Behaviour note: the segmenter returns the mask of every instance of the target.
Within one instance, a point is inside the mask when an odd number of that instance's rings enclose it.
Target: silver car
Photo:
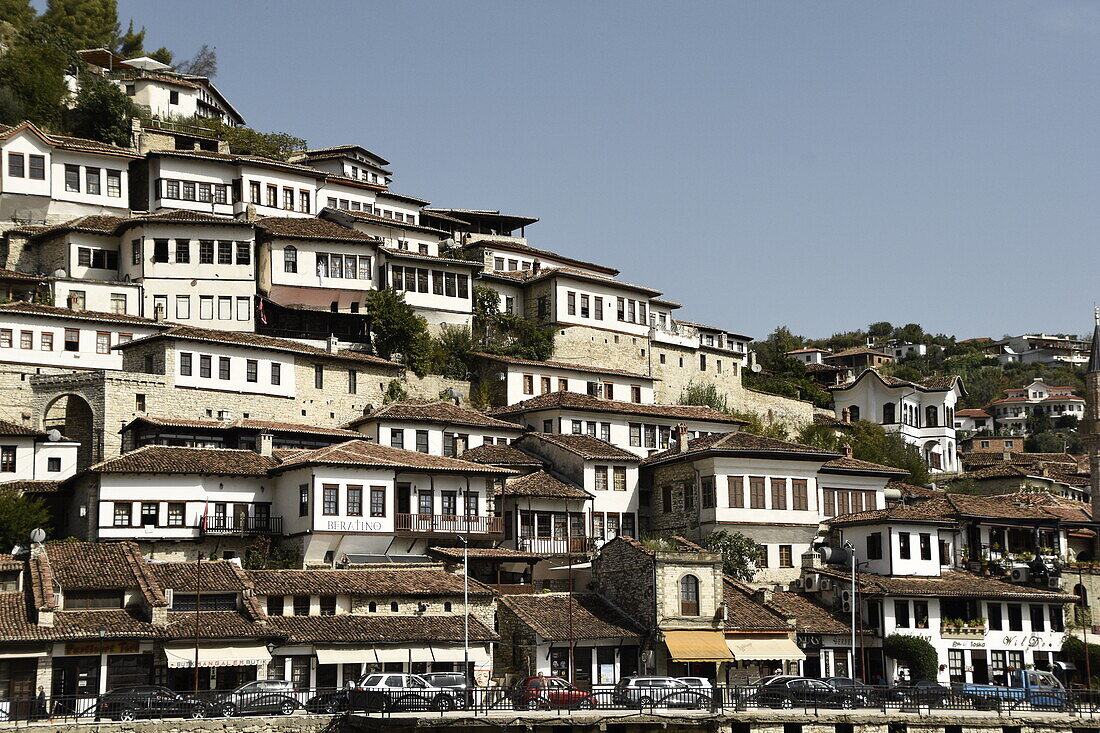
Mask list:
[[[623,678],[616,686],[613,699],[617,704],[638,708],[667,707],[683,707],[697,709],[709,708],[711,704],[710,693],[691,686],[680,680],[671,677],[655,676],[635,676]]]

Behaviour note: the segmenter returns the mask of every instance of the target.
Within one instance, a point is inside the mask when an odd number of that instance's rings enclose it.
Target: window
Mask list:
[[[185,504],[181,502],[169,502],[167,505],[167,526],[172,527],[180,527],[184,526],[185,520]]]
[[[177,320],[190,320],[190,295],[177,295],[175,303],[176,315]]]
[[[594,297],[594,318],[597,320],[603,320],[603,297]]]
[[[79,330],[73,329],[65,329],[64,340],[64,350],[68,352],[75,352],[79,351]]]
[[[416,430],[416,449],[418,452],[427,453],[429,452],[428,439],[428,431],[424,430]]]
[[[228,201],[228,187],[224,185],[215,185],[213,186],[214,202],[218,204],[226,204]]]
[[[400,429],[390,429],[390,446],[396,448],[404,448],[404,430]]]
[[[363,496],[363,491],[362,486],[350,485],[347,488],[347,509],[346,513],[350,516],[362,516],[363,508],[362,504]]]
[[[246,359],[246,381],[252,383],[258,383],[258,361],[253,359]]]
[[[25,170],[24,155],[21,153],[10,152],[8,155],[8,176],[21,178],[25,177]]]
[[[233,243],[230,241],[220,240],[217,242],[218,258],[218,265],[228,265],[232,264]]]
[[[867,560],[882,560],[882,532],[873,532],[867,536]]]
[[[629,446],[638,447],[642,446],[641,439],[642,426],[640,424],[632,423],[629,426]]]
[[[697,578],[693,575],[685,575],[680,581],[680,612],[682,616],[698,616],[700,612],[699,605],[699,583]]]
[[[304,517],[309,515],[309,484],[303,484],[299,486],[299,517]]]
[[[96,337],[96,354],[110,354],[110,332],[97,332]]]
[[[45,332],[41,334],[40,341],[40,350],[47,351],[53,351],[53,340],[54,336],[53,333]]]
[[[113,508],[113,526],[118,527],[130,527],[132,524],[132,504],[128,502],[115,502]]]
[[[320,596],[319,601],[319,614],[322,616],[334,616],[336,613],[336,609],[337,601],[336,596]]]
[[[79,166],[73,165],[65,165],[64,172],[64,183],[66,192],[80,192],[80,171]]]
[[[101,177],[99,168],[87,167],[85,170],[85,176],[86,192],[91,195],[101,195]]]
[[[28,156],[29,168],[29,178],[33,180],[45,180],[45,156],[32,154]]]
[[[180,352],[180,372],[181,376],[192,376],[192,354],[188,352]]]
[[[331,516],[339,513],[338,508],[338,500],[339,486],[331,484],[324,484],[322,488],[322,514]]]
[[[61,457],[48,457],[47,462],[47,472],[61,472]]]
[[[251,296],[236,296],[236,320],[241,321],[247,321],[251,319]]]
[[[662,487],[662,508],[664,513],[668,513],[672,512],[673,508],[672,488],[669,486]]]
[[[923,560],[932,560],[931,541],[931,535],[926,533],[920,533],[918,539],[919,539],[920,559]]]
[[[212,374],[212,356],[208,355],[200,355],[199,363],[200,365],[200,371],[199,376],[202,378],[211,378]]]
[[[684,509],[688,511],[693,511],[695,507],[696,489],[694,485],[689,484],[684,486],[683,491],[684,505]]]
[[[784,568],[793,568],[793,549],[791,545],[779,545],[779,567]]]
[[[907,560],[911,558],[911,552],[910,533],[906,532],[901,532],[898,534],[899,554],[900,559]]]
[[[284,616],[284,596],[267,596],[267,612],[269,616]]]
[[[774,510],[784,510],[787,508],[786,493],[786,483],[785,479],[779,478],[770,478],[770,484],[771,488],[772,504],[771,508]]]
[[[303,190],[299,190],[299,210],[303,213],[310,213],[311,208],[310,203],[310,192]]]
[[[283,254],[284,266],[284,272],[289,273],[298,273],[297,249],[292,245],[288,245],[284,250]]]
[[[154,240],[154,248],[153,261],[156,263],[167,263],[169,260],[169,245],[168,240]]]
[[[755,509],[762,509],[766,508],[765,497],[764,477],[749,477],[750,508]]]
[[[192,201],[196,200],[196,185],[194,182],[184,181],[182,184],[182,198],[185,200]]]
[[[580,315],[582,318],[586,318],[590,317],[590,296],[586,294],[582,294],[580,298]]]
[[[314,385],[316,389],[324,389],[324,368],[322,364],[314,364]]]
[[[180,181],[166,180],[164,188],[164,198],[171,199],[180,199]]]
[[[106,170],[106,184],[107,196],[116,198],[121,197],[121,171]]]
[[[229,380],[231,377],[231,359],[228,357],[219,357],[219,379],[224,380]]]
[[[293,189],[283,187],[283,210],[294,210],[294,205],[295,193]]]
[[[534,395],[534,376],[529,374],[525,374],[522,379],[523,389],[523,393],[526,395]]]
[[[158,504],[155,502],[143,502],[141,505],[141,515],[140,524],[144,526],[154,526],[158,524],[159,518]]]
[[[549,376],[542,376],[540,379],[541,394],[547,394],[551,392],[551,387],[552,381]]]
[[[909,602],[902,600],[896,600],[894,604],[895,608],[895,625],[899,628],[909,628],[910,624]]]
[[[273,362],[271,365],[271,385],[281,385],[281,364],[277,362]]]
[[[268,184],[266,187],[266,206],[273,208],[278,208],[278,187],[274,185]]]
[[[20,349],[29,350],[33,349],[33,331],[20,331]]]
[[[1022,631],[1022,607],[1018,604],[1007,604],[1007,612],[1010,631]]]
[[[630,386],[631,402],[636,403],[641,403],[642,399],[641,394],[641,386]]]
[[[744,508],[744,484],[742,476],[727,476],[727,482],[729,505],[732,508]]]
[[[611,439],[611,427],[610,423],[600,423],[600,435],[601,439],[609,443]]]
[[[1065,618],[1063,608],[1057,605],[1048,606],[1050,630],[1054,632],[1062,632],[1065,630],[1064,619]]]
[[[608,466],[594,466],[595,474],[595,490],[600,491],[604,491],[608,489]]]
[[[169,105],[179,105],[179,91],[175,90],[170,90],[169,95]]]
[[[238,265],[247,265],[251,264],[251,260],[250,243],[246,241],[236,242],[236,256],[235,263]]]
[[[214,260],[214,242],[211,240],[200,240],[199,264],[213,264]]]
[[[294,616],[309,616],[310,599],[310,595],[297,595],[293,597],[292,605]]]
[[[804,511],[808,509],[808,481],[805,479],[791,479],[792,489],[792,509]]]
[[[384,486],[372,486],[370,490],[370,517],[385,517],[386,489]]]
[[[713,476],[701,477],[701,505],[703,509],[714,508],[716,503],[715,480]]]

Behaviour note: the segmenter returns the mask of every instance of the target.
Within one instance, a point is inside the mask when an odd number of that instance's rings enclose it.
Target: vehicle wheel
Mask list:
[[[793,709],[794,705],[793,699],[789,698],[783,698],[780,702],[779,707],[783,709]]]
[[[523,709],[531,711],[538,710],[549,710],[551,706],[549,700],[545,698],[540,698],[532,697],[525,700]]]
[[[233,717],[237,714],[236,706],[232,703],[225,703],[221,706],[220,711],[221,715],[225,717]]]
[[[841,700],[841,708],[843,709],[850,710],[855,708],[855,702],[852,698],[846,697]]]
[[[653,699],[647,696],[644,696],[638,699],[638,708],[652,708],[654,704]]]
[[[706,709],[710,707],[710,700],[703,696],[696,696],[691,703],[691,708],[698,710]]]
[[[434,712],[449,712],[453,707],[453,701],[448,697],[444,695],[441,695],[436,697],[431,706],[431,710]]]
[[[286,699],[281,705],[279,709],[280,714],[288,716],[293,714],[297,708],[297,705],[292,701]]]
[[[594,701],[592,697],[585,697],[578,701],[574,707],[581,710],[592,710],[595,706]]]
[[[208,712],[205,705],[196,705],[189,709],[189,717],[192,719],[204,719],[208,717]]]
[[[119,712],[116,719],[120,721],[129,722],[136,720],[136,712],[132,709],[127,708]]]
[[[325,704],[323,708],[323,712],[327,714],[334,714],[340,712],[340,705],[338,701],[334,700],[330,700]]]

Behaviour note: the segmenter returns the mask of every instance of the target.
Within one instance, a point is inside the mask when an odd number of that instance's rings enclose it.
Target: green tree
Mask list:
[[[898,662],[908,667],[911,679],[915,681],[921,680],[936,681],[938,673],[938,657],[935,649],[930,642],[922,638],[908,635],[892,634],[883,639],[883,651]]]
[[[45,26],[35,25],[13,46],[0,56],[0,123],[17,124],[25,119],[48,129],[57,130],[60,125],[64,102],[69,93],[65,77],[66,71],[74,61],[74,54],[57,33]]]
[[[246,550],[242,565],[248,570],[285,569],[294,569],[301,567],[301,555],[293,549],[284,547],[278,542],[266,537],[258,537]]]
[[[808,425],[799,432],[797,442],[827,450],[842,451],[845,445],[851,446],[854,458],[901,469],[909,472],[909,476],[903,479],[910,483],[921,485],[928,483],[930,479],[927,465],[916,447],[906,442],[900,434],[886,431],[883,426],[863,420],[853,423],[846,433],[839,435],[832,426]]]
[[[119,31],[116,0],[49,0],[43,21],[55,28],[67,38],[74,48],[81,49],[113,47]]]
[[[21,30],[33,21],[37,15],[29,0],[0,0],[0,22],[8,23],[16,30]]]
[[[130,99],[119,87],[95,75],[88,75],[83,81],[71,114],[70,132],[77,136],[122,146],[129,146],[131,142],[131,122],[137,111]]]
[[[252,155],[287,161],[292,153],[304,149],[307,144],[306,140],[283,132],[260,132],[248,127],[219,124],[213,127],[226,142],[233,153],[241,155]]]
[[[401,381],[394,379],[388,383],[385,393],[383,395],[383,401],[386,405],[392,402],[401,402],[408,399],[408,394]]]
[[[191,59],[177,65],[176,70],[181,73],[206,77],[211,78],[217,75],[217,62],[216,49],[212,49],[205,42]]]
[[[475,349],[475,343],[468,327],[443,324],[438,336],[432,340],[431,366],[430,371],[448,378],[460,380],[469,380],[472,372],[470,363],[471,359],[470,355]]]
[[[405,300],[403,294],[389,288],[369,294],[367,308],[371,322],[372,343],[376,354],[386,359],[396,358],[399,354],[401,362],[421,376],[426,372],[430,360],[431,340],[427,332],[427,323]]]
[[[50,529],[51,525],[50,513],[41,499],[29,497],[10,489],[0,488],[0,548],[9,551],[16,544],[28,545],[31,530],[37,528]]]
[[[172,53],[166,46],[162,46],[148,55],[150,58],[163,64],[172,65]]]
[[[893,333],[894,328],[890,322],[884,321],[870,324],[867,329],[868,336],[876,340],[884,340],[890,338]]]
[[[118,53],[126,58],[135,58],[144,55],[144,42],[146,30],[143,26],[139,31],[135,31],[132,18],[128,25],[127,31],[119,36],[116,41]]]
[[[742,581],[751,581],[755,575],[757,559],[761,556],[763,548],[759,543],[739,532],[731,534],[723,530],[711,532],[701,539],[700,544],[709,550],[720,553],[723,558],[723,573]]]

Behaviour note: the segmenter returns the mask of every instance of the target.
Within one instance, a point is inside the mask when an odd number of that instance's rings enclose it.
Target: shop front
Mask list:
[[[254,641],[229,644],[199,644],[182,642],[165,645],[163,652],[167,665],[167,687],[178,691],[195,690],[197,670],[198,690],[228,690],[257,679],[259,670],[266,668],[272,657],[267,645]]]
[[[716,630],[668,630],[663,632],[665,645],[667,650],[667,659],[664,672],[672,676],[698,676],[713,680],[719,679],[719,671],[723,665],[728,665],[736,660],[726,643],[724,632]]]
[[[79,641],[54,644],[51,663],[52,675],[51,696],[55,709],[69,711],[81,711],[94,704],[99,695],[115,688],[134,685],[150,684],[154,682],[154,658],[152,641],[120,640],[105,640]]]
[[[638,674],[639,668],[639,647],[636,643],[624,645],[619,639],[596,644],[579,642],[573,645],[571,663],[569,645],[565,642],[539,649],[538,673],[564,678],[583,688],[588,688],[594,685],[613,685],[621,678]]]
[[[801,674],[801,666],[807,656],[789,635],[727,635],[726,644],[735,661],[726,670],[727,684],[745,684],[761,677],[776,674]]]
[[[491,676],[492,645],[482,642],[471,643],[468,653],[462,645],[446,644],[394,645],[361,647],[346,645],[287,646],[276,648],[267,672],[268,678],[292,680],[298,689],[335,689],[359,680],[363,675],[375,672],[421,673],[461,671],[467,657],[470,665],[469,674],[480,685],[487,685]]]
[[[37,715],[35,698],[37,694],[36,684],[38,664],[48,656],[46,650],[36,647],[13,647],[0,650],[0,719],[15,720],[24,720]]]

